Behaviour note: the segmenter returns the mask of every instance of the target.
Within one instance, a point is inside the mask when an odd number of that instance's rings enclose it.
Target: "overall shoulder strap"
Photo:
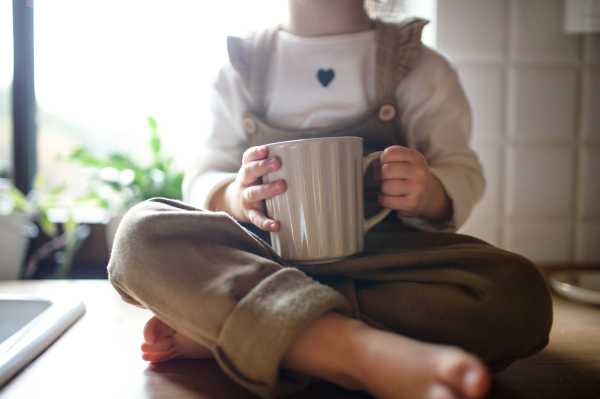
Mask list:
[[[375,19],[377,44],[376,57],[376,96],[378,102],[390,102],[395,105],[395,91],[399,84],[409,73],[412,69],[422,46],[421,39],[422,30],[429,21],[414,17],[409,17],[401,20],[383,19]]]
[[[240,74],[244,83],[252,95],[253,99],[253,112],[260,115],[264,114],[263,100],[265,87],[272,54],[275,48],[276,34],[280,27],[275,26],[265,30],[247,35],[246,37],[239,37],[229,36],[227,39],[227,48],[230,61],[235,70]]]

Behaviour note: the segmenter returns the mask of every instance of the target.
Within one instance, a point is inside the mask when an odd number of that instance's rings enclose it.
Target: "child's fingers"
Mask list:
[[[393,145],[393,146],[386,148],[381,155],[380,159],[382,164],[390,162],[406,162],[417,165],[427,165],[427,161],[425,158],[425,156],[418,151],[408,148],[397,145]]]
[[[267,156],[267,148],[263,146],[255,146],[257,147],[252,147],[246,150],[243,155],[242,158],[242,162],[244,165],[250,162],[263,159]]]
[[[404,196],[411,195],[418,188],[412,181],[395,179],[393,180],[384,180],[381,184],[380,190],[382,195],[391,196]]]
[[[420,204],[418,200],[415,196],[407,195],[395,196],[380,194],[378,201],[380,205],[386,208],[397,210],[404,216],[409,217],[413,217],[418,215],[420,210]]]
[[[381,180],[394,179],[408,179],[412,178],[414,174],[412,165],[408,163],[404,162],[389,162],[381,165],[380,170],[380,176]]]
[[[247,215],[250,221],[255,225],[263,230],[275,232],[279,230],[279,225],[277,221],[270,219],[262,212],[258,210],[252,209],[247,211]]]
[[[396,146],[391,146],[385,149],[381,155],[380,158],[382,164],[390,162],[409,162],[413,161],[418,153],[417,151],[405,147],[394,145]]]
[[[245,189],[242,193],[243,199],[249,203],[259,202],[280,194],[285,191],[285,183],[281,180],[269,183],[251,186]]]
[[[279,159],[273,157],[267,159],[255,161],[250,162],[242,167],[240,171],[240,175],[241,181],[244,186],[249,186],[255,184],[258,179],[264,175],[271,172],[275,171],[280,168],[280,163]]]

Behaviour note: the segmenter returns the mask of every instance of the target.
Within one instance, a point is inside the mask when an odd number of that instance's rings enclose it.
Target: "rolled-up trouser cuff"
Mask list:
[[[221,367],[238,383],[261,396],[267,398],[273,396],[277,385],[281,360],[293,342],[319,317],[329,311],[335,310],[350,316],[350,306],[348,300],[338,292],[313,280],[295,268],[284,268],[262,281],[235,306],[227,318],[217,339],[215,355]]]

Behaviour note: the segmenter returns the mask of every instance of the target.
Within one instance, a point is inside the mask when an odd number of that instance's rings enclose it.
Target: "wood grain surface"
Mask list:
[[[0,399],[78,398],[194,398],[227,399],[258,398],[251,393],[237,386],[223,374],[213,360],[176,360],[156,365],[143,361],[140,356],[143,324],[151,317],[150,312],[124,303],[106,280],[54,280],[50,281],[28,281],[0,282],[0,293],[25,293],[51,297],[55,295],[72,295],[83,300],[87,308],[86,314],[49,348],[0,390]],[[501,373],[495,375],[489,398],[541,398],[596,399],[600,397],[600,308],[579,304],[555,297],[555,319],[549,346],[537,355],[517,362]],[[292,399],[309,398],[370,398],[364,393],[347,391],[327,383],[315,383],[302,392],[287,397]]]

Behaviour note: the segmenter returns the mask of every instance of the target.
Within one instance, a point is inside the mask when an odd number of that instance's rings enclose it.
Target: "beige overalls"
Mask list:
[[[549,290],[542,275],[535,265],[523,257],[497,248],[475,238],[457,234],[420,232],[405,226],[392,215],[365,235],[365,252],[353,258],[329,264],[293,267],[282,260],[265,241],[225,213],[202,210],[174,200],[154,199],[137,205],[127,213],[117,232],[108,268],[110,280],[126,302],[149,309],[160,319],[181,333],[212,350],[220,366],[237,383],[264,397],[278,396],[303,388],[311,378],[279,369],[279,363],[291,344],[315,319],[332,310],[360,319],[373,326],[425,341],[459,346],[480,356],[492,371],[499,371],[517,359],[529,356],[546,346],[552,322],[552,310]],[[298,138],[349,135],[364,137],[366,153],[405,142],[396,117],[394,92],[401,79],[409,73],[421,46],[420,35],[424,21],[411,19],[394,24],[377,21],[376,91],[378,100],[364,115],[341,125],[319,129],[293,130],[269,126],[262,118],[262,96],[269,56],[274,46],[275,29],[245,40],[230,38],[228,45],[232,63],[255,96],[254,108],[242,116],[249,146]],[[366,214],[376,212],[378,187],[372,182],[366,186]]]

